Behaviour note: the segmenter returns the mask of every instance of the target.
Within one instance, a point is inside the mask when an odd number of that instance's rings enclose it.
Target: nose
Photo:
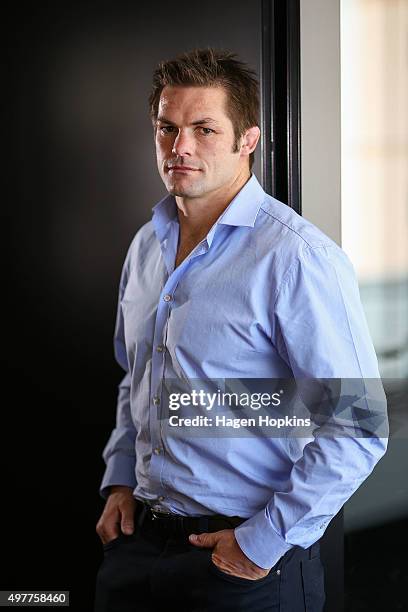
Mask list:
[[[178,156],[185,156],[192,155],[194,146],[193,136],[188,134],[188,132],[180,129],[175,139],[173,144],[172,153]]]

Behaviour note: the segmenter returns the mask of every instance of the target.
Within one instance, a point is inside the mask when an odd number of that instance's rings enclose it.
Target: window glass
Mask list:
[[[341,0],[341,20],[342,158],[342,245],[352,261],[357,272],[362,300],[379,361],[381,376],[403,378],[408,376],[408,102],[408,2],[404,0]]]

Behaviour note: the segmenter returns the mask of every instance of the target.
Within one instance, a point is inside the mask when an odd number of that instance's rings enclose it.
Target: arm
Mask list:
[[[262,568],[271,568],[287,550],[296,545],[306,548],[321,538],[329,522],[370,473],[387,449],[386,403],[374,350],[360,301],[357,282],[351,264],[343,251],[335,246],[322,247],[306,247],[286,274],[275,303],[273,319],[275,342],[282,358],[287,362],[295,378],[336,378],[348,381],[352,379],[377,379],[375,397],[371,399],[369,394],[357,400],[361,410],[373,407],[383,418],[380,436],[371,430],[369,437],[357,437],[353,426],[339,426],[339,435],[333,434],[333,420],[330,434],[324,431],[325,424],[314,432],[312,441],[306,444],[295,462],[285,489],[274,493],[266,507],[234,530],[236,540],[247,557]],[[288,440],[294,450],[303,440],[293,437]]]
[[[100,488],[100,495],[107,500],[103,512],[96,526],[97,533],[104,544],[119,536],[120,530],[126,534],[131,534],[134,529],[134,519],[135,501],[133,495],[133,491],[136,486],[135,467],[135,444],[136,432],[131,415],[130,396],[130,384],[131,380],[126,351],[121,303],[128,279],[129,269],[130,247],[121,274],[114,338],[114,346],[115,358],[126,374],[119,384],[116,417],[116,424],[103,451],[103,457],[106,464],[106,468]]]
[[[125,375],[119,384],[116,417],[116,424],[103,451],[103,457],[106,467],[100,488],[100,495],[106,499],[112,486],[117,485],[128,487],[133,490],[136,486],[135,467],[135,448],[136,430],[133,423],[130,404],[130,376],[125,343],[123,317],[121,307],[121,302],[126,286],[129,274],[130,256],[131,248],[129,248],[122,271],[120,282],[114,338],[114,351],[116,360],[125,372]]]
[[[136,431],[131,420],[129,396],[130,386],[130,376],[128,372],[119,385],[117,408],[116,426],[113,430],[103,451],[103,457],[106,467],[100,488],[100,495],[106,500],[113,485],[119,485],[129,487],[133,490],[136,486],[135,469],[135,443]]]

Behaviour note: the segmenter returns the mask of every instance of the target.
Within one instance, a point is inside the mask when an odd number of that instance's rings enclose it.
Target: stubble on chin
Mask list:
[[[168,191],[169,194],[174,196],[186,198],[192,198],[198,195],[195,192],[184,190],[179,189],[181,188],[171,187]]]
[[[166,186],[169,194],[175,196],[187,198],[191,198],[196,197],[200,195],[200,185],[193,185],[182,187],[181,185],[177,185],[177,183],[169,182]]]
[[[174,196],[181,197],[186,197],[187,194],[179,189],[178,189],[174,187],[171,187],[167,189],[169,194]]]

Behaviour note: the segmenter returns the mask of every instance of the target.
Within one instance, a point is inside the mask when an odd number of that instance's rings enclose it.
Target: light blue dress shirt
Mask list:
[[[260,567],[271,568],[293,544],[306,548],[320,538],[329,522],[372,470],[387,448],[387,437],[366,437],[164,437],[158,413],[167,379],[282,378],[379,378],[378,364],[361,305],[356,279],[351,263],[342,249],[309,221],[264,192],[253,174],[191,254],[175,269],[179,229],[175,198],[168,195],[153,208],[153,218],[136,233],[127,253],[122,272],[114,340],[115,357],[126,373],[119,386],[116,426],[103,452],[106,468],[100,491],[104,498],[110,485],[124,485],[134,488],[134,496],[167,511],[193,516],[217,513],[248,518],[235,531],[237,542],[246,555]]]

